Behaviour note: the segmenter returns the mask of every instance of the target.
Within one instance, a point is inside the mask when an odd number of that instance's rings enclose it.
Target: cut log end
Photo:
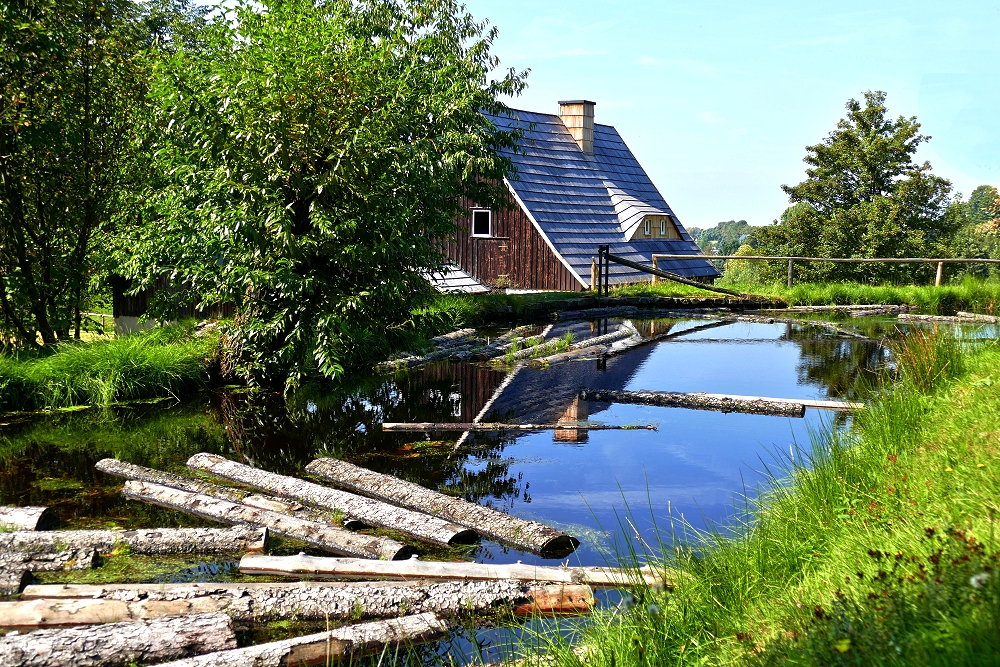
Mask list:
[[[13,595],[21,593],[31,583],[33,576],[31,571],[27,569],[19,569],[15,568],[11,569],[0,570],[0,595]]]
[[[13,507],[0,507],[0,529],[10,529],[34,531],[43,531],[50,530],[58,526],[59,518],[55,511],[47,507]]]
[[[562,534],[555,537],[544,544],[540,550],[540,555],[544,558],[559,558],[567,556],[575,551],[580,543],[579,539],[571,536]]]

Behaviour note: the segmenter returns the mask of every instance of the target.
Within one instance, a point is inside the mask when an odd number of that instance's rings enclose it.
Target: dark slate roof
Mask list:
[[[571,269],[589,286],[591,258],[596,257],[598,244],[609,244],[612,253],[649,265],[653,253],[693,255],[692,260],[661,260],[659,267],[688,277],[719,276],[718,271],[707,261],[613,126],[594,124],[594,156],[585,155],[557,115],[513,110],[508,116],[489,116],[494,125],[506,129],[520,128],[524,133],[519,154],[509,153],[518,173],[508,181],[512,191]],[[646,214],[670,214],[677,224],[682,240],[658,239],[625,241]],[[610,267],[611,283],[649,279],[647,274],[612,263]]]

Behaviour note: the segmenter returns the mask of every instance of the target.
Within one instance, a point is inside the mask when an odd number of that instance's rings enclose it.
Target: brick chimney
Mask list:
[[[561,119],[580,148],[587,155],[594,155],[594,102],[585,100],[559,101]]]

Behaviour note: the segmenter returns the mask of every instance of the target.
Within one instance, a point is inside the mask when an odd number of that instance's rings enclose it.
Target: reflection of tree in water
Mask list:
[[[887,348],[875,340],[847,339],[824,335],[817,336],[817,328],[789,324],[782,339],[795,342],[800,347],[800,359],[797,370],[800,383],[823,387],[831,398],[852,399],[859,398],[865,388],[873,385],[887,372],[886,365],[889,358]]]
[[[304,391],[288,401],[279,394],[220,392],[213,397],[211,411],[227,433],[238,456],[256,466],[288,474],[301,474],[305,465],[318,456],[334,456],[475,502],[511,507],[517,498],[528,499],[519,476],[510,474],[511,460],[503,456],[503,450],[514,438],[491,433],[475,433],[458,452],[453,451],[455,434],[446,434],[450,441],[433,440],[429,437],[410,433],[382,433],[381,422],[450,421],[472,421],[503,379],[504,373],[487,367],[445,363],[394,378],[374,378],[357,387],[326,392]]]

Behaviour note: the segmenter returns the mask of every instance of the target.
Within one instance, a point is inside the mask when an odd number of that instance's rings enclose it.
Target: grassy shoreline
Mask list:
[[[838,665],[857,664],[944,665],[1000,664],[1000,577],[998,573],[1000,492],[1000,349],[993,343],[965,355],[956,342],[933,334],[914,335],[897,352],[902,378],[889,390],[873,396],[866,408],[855,415],[853,429],[818,434],[805,465],[789,465],[781,481],[749,503],[730,534],[707,534],[672,553],[663,566],[678,573],[676,587],[666,592],[642,590],[635,605],[597,614],[578,642],[588,647],[588,666],[692,664],[761,665],[767,664]],[[548,653],[559,667],[582,664],[568,642],[538,637],[537,651]]]

